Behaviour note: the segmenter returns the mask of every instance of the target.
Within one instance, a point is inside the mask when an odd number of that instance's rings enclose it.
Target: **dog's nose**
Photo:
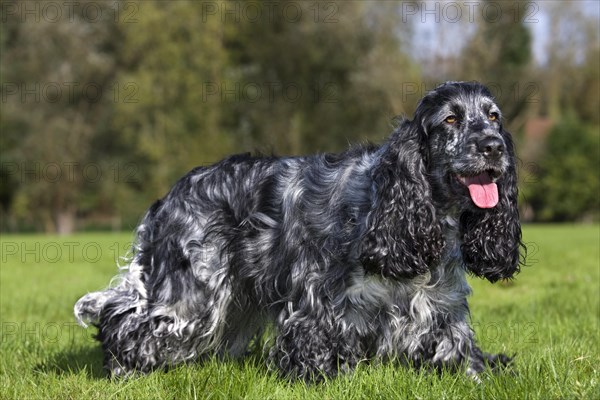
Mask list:
[[[499,138],[495,137],[488,137],[490,136],[484,138],[478,142],[478,151],[485,157],[489,159],[497,159],[501,156],[504,151],[504,145],[503,141]]]

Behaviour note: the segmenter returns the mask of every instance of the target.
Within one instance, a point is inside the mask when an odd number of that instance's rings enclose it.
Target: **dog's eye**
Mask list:
[[[493,112],[488,115],[488,119],[491,121],[496,121],[499,117],[498,113],[494,112]]]
[[[451,115],[445,118],[445,122],[449,124],[453,124],[457,121],[457,117],[453,115]]]

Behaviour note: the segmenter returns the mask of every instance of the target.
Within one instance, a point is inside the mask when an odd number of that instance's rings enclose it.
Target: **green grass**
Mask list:
[[[268,371],[261,360],[253,358],[240,362],[212,360],[124,381],[109,381],[101,370],[102,355],[98,345],[91,337],[94,329],[85,330],[76,325],[72,316],[73,303],[84,293],[103,288],[116,272],[115,261],[124,251],[131,237],[127,234],[82,234],[66,238],[6,235],[1,238],[0,299],[0,398],[110,399],[114,398],[175,399],[188,398],[211,399],[326,399],[465,398],[505,399],[538,398],[543,399],[600,398],[599,313],[599,226],[526,226],[523,239],[529,243],[531,267],[525,267],[514,283],[493,285],[480,280],[472,280],[474,294],[471,299],[472,319],[479,342],[485,351],[516,353],[515,374],[487,375],[482,384],[477,384],[460,374],[434,374],[391,365],[360,365],[355,373],[318,385],[307,386],[300,382],[288,383]]]

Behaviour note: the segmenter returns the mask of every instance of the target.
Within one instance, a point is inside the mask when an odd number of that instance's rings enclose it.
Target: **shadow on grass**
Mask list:
[[[35,372],[49,373],[53,373],[60,376],[65,375],[75,375],[83,372],[86,376],[92,379],[104,379],[108,377],[107,373],[103,369],[102,365],[103,355],[100,347],[87,347],[71,350],[63,351],[52,356],[47,360],[33,367]]]
[[[49,373],[59,376],[84,374],[91,379],[110,379],[109,375],[103,368],[103,353],[100,346],[93,346],[67,350],[54,354],[44,361],[34,367],[34,372]],[[189,365],[204,366],[212,362],[231,363],[241,369],[245,364],[254,368],[264,368],[266,371],[266,362],[262,354],[257,351],[251,351],[246,356],[238,359],[233,359],[226,356],[210,355],[206,355],[196,360],[189,362]],[[175,366],[156,369],[153,373],[164,373],[173,368],[185,368],[186,362]]]

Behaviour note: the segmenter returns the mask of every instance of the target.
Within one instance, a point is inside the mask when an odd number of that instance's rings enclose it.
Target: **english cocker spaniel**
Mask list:
[[[243,155],[232,156],[212,166],[196,168],[181,179],[164,198],[151,206],[137,230],[132,259],[113,287],[83,296],[74,307],[79,322],[96,324],[105,356],[105,367],[112,375],[123,376],[196,360],[207,353],[240,357],[272,325],[268,365],[276,366],[283,376],[314,380],[351,370],[360,360],[396,360],[416,366],[459,368],[474,377],[488,366],[494,368],[510,363],[509,356],[485,354],[478,348],[470,325],[467,298],[471,291],[466,279],[468,273],[494,281],[511,277],[520,270],[521,231],[518,214],[515,157],[511,135],[503,129],[502,114],[489,91],[479,83],[449,82],[428,93],[420,102],[413,119],[400,122],[387,141],[379,146],[357,146],[343,153],[284,158]]]

